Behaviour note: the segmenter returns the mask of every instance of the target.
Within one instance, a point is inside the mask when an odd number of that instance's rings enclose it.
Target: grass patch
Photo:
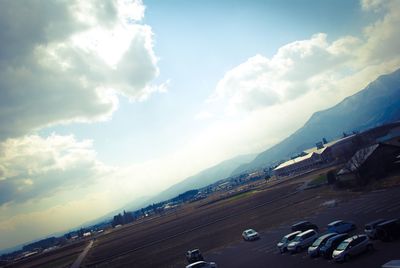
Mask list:
[[[246,192],[235,195],[227,199],[227,201],[232,201],[240,199],[251,195],[255,193],[254,189],[253,191]]]
[[[320,174],[319,176],[311,181],[310,181],[309,185],[317,185],[325,183],[327,183],[327,178],[326,174]]]

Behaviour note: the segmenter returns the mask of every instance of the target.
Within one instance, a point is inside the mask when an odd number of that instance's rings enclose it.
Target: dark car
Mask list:
[[[341,220],[337,220],[328,224],[327,229],[330,232],[342,233],[346,233],[356,229],[356,225],[352,222],[349,222]]]
[[[191,264],[200,261],[204,261],[204,259],[199,249],[194,249],[186,252],[186,258],[189,264]]]
[[[321,247],[319,251],[320,255],[324,257],[325,258],[330,259],[332,256],[333,251],[334,251],[341,242],[348,238],[348,235],[346,234],[338,234],[333,237],[329,238],[325,244]]]
[[[366,224],[365,223],[364,231],[368,236],[371,239],[376,239],[376,226],[388,220],[382,219],[377,219],[379,220],[375,220]]]
[[[315,229],[313,230],[318,231],[318,227],[314,224],[313,224],[308,221],[301,221],[292,225],[291,228],[292,232],[299,231],[303,232],[308,230],[311,229]]]
[[[328,233],[323,235],[322,235],[316,240],[314,242],[308,249],[308,253],[310,257],[315,257],[319,256],[320,252],[319,252],[321,247],[323,247],[328,240],[333,237],[337,235],[337,233]]]
[[[392,241],[400,237],[400,219],[392,219],[379,224],[376,227],[376,235],[379,240],[384,241]]]

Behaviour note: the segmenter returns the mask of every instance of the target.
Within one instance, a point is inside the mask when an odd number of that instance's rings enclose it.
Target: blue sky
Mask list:
[[[0,39],[5,40],[0,47],[0,222],[0,249],[73,227],[102,215],[140,197],[154,194],[210,166],[237,155],[260,152],[284,138],[303,125],[312,113],[329,107],[361,89],[380,75],[390,72],[400,67],[399,1],[364,0],[360,1],[333,0],[327,1],[142,1],[109,0],[100,5],[96,1],[24,2],[4,1],[0,3]]]
[[[363,26],[372,18],[360,11],[360,3],[356,1],[330,1],[313,3],[312,1],[251,1],[245,3],[241,1],[145,1],[146,13],[143,22],[151,26],[154,36],[154,50],[159,60],[160,75],[154,80],[161,83],[170,79],[168,94],[158,94],[144,102],[132,103],[125,99],[120,99],[120,105],[110,121],[98,124],[78,124],[46,129],[44,133],[57,132],[67,134],[71,133],[82,139],[93,139],[100,159],[108,163],[117,164],[143,161],[166,154],[183,144],[200,129],[207,123],[193,120],[195,116],[203,107],[204,102],[212,93],[220,78],[228,71],[252,56],[259,54],[269,57],[273,56],[279,47],[296,40],[306,39],[316,33],[323,32],[329,33],[328,39],[334,40],[341,35],[359,34]]]

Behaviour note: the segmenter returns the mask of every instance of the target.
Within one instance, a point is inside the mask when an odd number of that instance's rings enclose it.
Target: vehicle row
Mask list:
[[[374,249],[371,239],[379,239],[383,241],[391,241],[400,237],[400,219],[393,219],[389,220],[383,219],[378,219],[364,225],[364,234],[349,235],[350,232],[356,229],[356,225],[353,222],[341,220],[334,221],[328,224],[325,232],[319,233],[318,226],[308,221],[297,222],[291,226],[291,233],[286,235],[276,244],[281,253],[288,251],[292,253],[299,252],[306,249],[309,257],[317,257],[319,256],[337,261],[348,261],[351,257],[359,254],[365,251],[370,251]],[[186,268],[216,268],[217,264],[213,262],[206,262],[198,248],[186,252],[186,258],[189,264]],[[259,233],[253,229],[246,229],[242,234],[242,238],[246,241],[253,241],[260,238]]]
[[[373,250],[373,245],[370,239],[379,239],[383,241],[391,241],[400,237],[400,219],[394,219],[390,220],[380,219],[366,224],[364,230],[365,234],[361,234],[350,236],[348,233],[356,229],[355,223],[339,220],[327,224],[326,232],[319,234],[317,226],[307,221],[302,221],[295,224],[291,227],[292,232],[284,236],[276,245],[281,253],[288,251],[292,253],[301,251],[307,249],[309,257],[315,257],[322,256],[326,258],[332,258],[336,261],[347,261],[350,257],[369,250]],[[305,227],[310,229],[304,231]]]

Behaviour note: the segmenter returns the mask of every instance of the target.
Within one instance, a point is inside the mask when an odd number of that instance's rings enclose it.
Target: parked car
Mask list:
[[[287,247],[288,245],[296,236],[297,235],[301,233],[301,231],[296,231],[294,232],[293,232],[284,236],[281,240],[282,241],[278,242],[277,246],[281,253],[287,251]]]
[[[322,235],[316,240],[314,242],[308,249],[308,255],[311,257],[315,257],[319,256],[320,252],[319,252],[321,247],[329,240],[329,238],[333,237],[337,235],[337,233],[328,233],[323,235]]]
[[[356,229],[356,225],[352,222],[347,222],[342,220],[339,220],[329,223],[327,227],[329,233],[330,232],[343,233],[347,233],[355,229]]]
[[[217,264],[213,262],[198,261],[196,262],[195,262],[186,266],[186,268],[217,268]]]
[[[400,260],[392,260],[382,265],[382,268],[400,268]]]
[[[255,240],[260,238],[259,233],[252,229],[248,229],[246,230],[242,233],[242,235],[243,239],[247,241]]]
[[[292,232],[299,231],[303,232],[309,230],[309,229],[313,229],[317,231],[318,231],[318,229],[317,225],[313,224],[308,221],[301,221],[292,225],[291,228]]]
[[[344,240],[348,238],[348,235],[346,234],[338,234],[328,239],[326,243],[321,247],[319,251],[320,255],[324,257],[325,258],[330,259],[332,256],[333,251],[334,251],[339,244]]]
[[[287,249],[291,252],[299,252],[303,249],[309,247],[318,237],[318,233],[314,229],[310,229],[297,235],[296,236],[293,240],[293,241],[288,244]]]
[[[199,249],[194,249],[192,250],[188,250],[186,253],[186,258],[189,264],[191,264],[200,261],[204,261],[204,259]]]
[[[376,226],[376,230],[377,238],[381,240],[382,241],[391,241],[396,239],[400,237],[400,219],[392,219],[379,224]]]
[[[373,250],[373,246],[367,235],[363,234],[359,235],[355,235],[351,237],[346,239],[333,251],[332,256],[333,259],[338,262],[344,261],[348,261],[351,257],[359,254],[365,251],[369,250]]]
[[[365,225],[364,231],[368,236],[371,239],[376,239],[376,227],[377,225],[386,221],[385,219],[377,219],[379,220],[375,220],[366,224]]]

